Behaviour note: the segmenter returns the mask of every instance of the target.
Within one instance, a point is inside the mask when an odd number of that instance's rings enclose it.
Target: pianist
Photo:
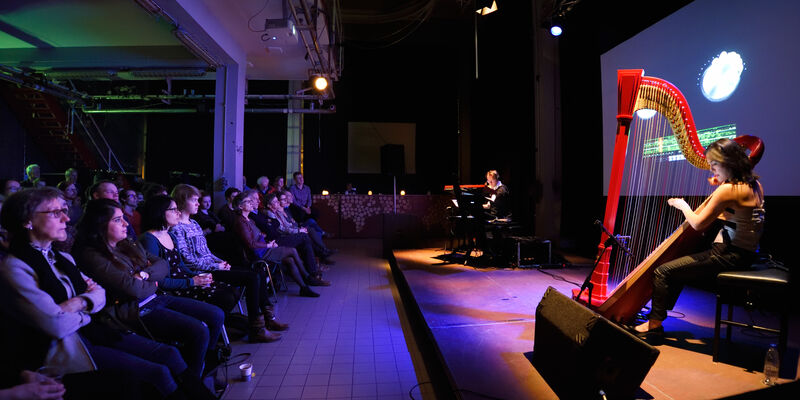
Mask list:
[[[510,209],[510,193],[507,187],[499,179],[499,173],[495,170],[491,170],[486,173],[486,191],[487,203],[483,204],[483,208],[487,211],[487,215],[492,219],[501,219],[510,218],[511,214]]]

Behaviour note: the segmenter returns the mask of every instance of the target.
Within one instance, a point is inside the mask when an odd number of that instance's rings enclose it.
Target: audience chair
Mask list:
[[[789,270],[782,267],[769,267],[765,265],[756,265],[753,270],[724,272],[717,275],[717,294],[715,324],[713,343],[713,361],[718,361],[719,342],[721,325],[726,325],[726,341],[731,341],[732,326],[747,328],[762,332],[778,334],[778,350],[781,357],[785,355],[787,347],[789,314],[791,301],[789,296],[790,280]],[[733,311],[735,306],[742,306],[748,309],[756,309],[777,312],[779,317],[779,325],[778,329],[756,325],[752,322],[733,321]],[[727,319],[722,319],[722,305],[727,305]]]

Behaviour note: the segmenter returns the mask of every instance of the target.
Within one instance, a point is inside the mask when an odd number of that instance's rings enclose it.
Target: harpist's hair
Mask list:
[[[714,161],[719,163],[724,167],[730,171],[732,183],[745,183],[755,190],[758,190],[757,180],[759,177],[753,173],[753,166],[743,147],[738,143],[729,139],[724,138],[711,143],[706,149],[706,159],[710,162]]]

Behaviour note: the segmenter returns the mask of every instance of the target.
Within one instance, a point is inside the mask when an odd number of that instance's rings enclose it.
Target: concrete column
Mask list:
[[[287,145],[286,150],[287,154],[286,161],[286,173],[285,182],[287,186],[294,184],[291,180],[292,176],[295,171],[303,172],[303,122],[304,114],[298,113],[289,113],[287,116]],[[293,94],[303,89],[303,81],[289,81],[289,94]],[[303,108],[303,100],[289,100],[288,105],[288,109],[299,109]]]
[[[243,184],[243,158],[244,106],[246,84],[245,63],[229,63],[217,69],[216,78],[214,132],[213,174],[214,178],[214,205],[216,210],[225,204],[224,191],[229,187],[236,187],[241,189]]]
[[[542,186],[535,209],[535,235],[547,239],[555,239],[560,238],[562,194],[560,186],[562,172],[560,86],[558,39],[551,36],[541,23],[548,0],[536,0],[533,9],[534,56],[535,92],[535,115],[536,179]]]

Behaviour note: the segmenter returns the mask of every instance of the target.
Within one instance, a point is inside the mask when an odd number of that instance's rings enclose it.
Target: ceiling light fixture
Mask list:
[[[484,16],[498,10],[498,8],[496,0],[476,0],[476,13]]]
[[[315,89],[320,92],[325,90],[328,86],[328,81],[324,76],[318,75],[320,76],[316,76],[312,77],[312,83]]]

